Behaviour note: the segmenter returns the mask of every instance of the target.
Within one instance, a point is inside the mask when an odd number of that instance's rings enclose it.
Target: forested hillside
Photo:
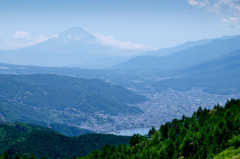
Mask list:
[[[67,107],[74,107],[79,110],[85,112],[89,113],[93,113],[98,111],[102,111],[102,113],[116,114],[119,113],[125,113],[129,114],[133,113],[140,113],[141,111],[136,108],[127,106],[126,103],[132,104],[138,102],[146,100],[145,97],[134,93],[120,86],[108,84],[98,79],[86,79],[55,75],[47,74],[44,75],[39,74],[35,75],[21,75],[17,76],[11,75],[1,75],[0,81],[1,91],[2,97],[10,100],[37,107],[44,107],[46,108],[51,107],[51,109],[64,109]]]
[[[61,134],[53,130],[48,128],[44,128],[36,125],[19,123],[10,123],[0,124],[0,154],[8,154],[12,159],[18,152],[20,156],[26,155],[25,157],[33,156],[36,158],[41,158],[45,156],[47,158],[66,158],[75,156],[79,157],[88,155],[91,151],[95,150],[99,150],[106,144],[118,146],[116,145],[121,144],[129,144],[130,137],[119,136],[102,134],[89,134],[83,135],[76,137],[68,137]]]
[[[145,159],[147,158],[151,159],[158,158],[166,159],[167,158],[171,159],[184,158],[202,158],[200,159],[209,158],[231,158],[235,156],[235,158],[240,157],[239,149],[240,145],[240,100],[231,99],[233,100],[227,102],[225,106],[216,105],[212,110],[200,108],[189,117],[184,116],[179,120],[175,119],[162,125],[159,130],[151,129],[146,137],[138,135],[133,136],[130,141],[130,146],[124,146],[112,147],[107,145],[100,151],[93,151],[87,158],[141,158]]]
[[[65,125],[79,125],[83,122],[85,122],[90,118],[103,119],[100,121],[110,121],[113,119],[109,118],[104,119],[99,114],[105,114],[116,115],[120,113],[123,114],[138,114],[143,112],[136,107],[127,105],[137,103],[147,100],[145,96],[139,95],[120,86],[110,84],[97,79],[90,79],[76,78],[64,76],[48,74],[36,74],[34,75],[0,75],[0,120],[4,122],[12,122],[17,121],[30,123],[34,123],[40,125],[48,125],[52,123],[65,123]],[[61,125],[52,124],[53,128],[58,127]]]
[[[174,79],[165,80],[157,82],[154,84],[154,88],[159,91],[160,90],[170,88],[183,91],[191,89],[193,87],[199,87],[204,88],[204,92],[205,91],[212,94],[230,94],[239,93],[240,79],[239,75],[240,67],[240,50],[236,50],[224,56],[215,59],[210,61],[182,71],[182,74],[180,78]]]

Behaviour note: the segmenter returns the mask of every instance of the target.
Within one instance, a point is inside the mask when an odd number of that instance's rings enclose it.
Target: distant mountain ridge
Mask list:
[[[230,52],[230,53],[220,57],[207,62],[201,64],[188,69],[184,70],[185,74],[186,72],[188,73],[205,72],[210,72],[212,73],[216,71],[224,71],[226,69],[230,70],[233,69],[240,69],[240,49],[232,52]]]
[[[182,44],[180,44],[176,46],[167,48],[163,48],[155,51],[148,51],[141,54],[143,56],[156,56],[160,57],[170,55],[172,53],[173,53],[183,50],[188,49],[192,47],[201,46],[209,43],[213,41],[213,40],[222,39],[222,40],[227,39],[235,38],[240,37],[240,35],[236,35],[234,36],[224,36],[220,38],[205,39],[196,41],[189,41]]]
[[[187,49],[191,48],[192,47],[204,45],[214,40],[215,39],[203,39],[205,40],[194,41],[190,41],[173,47],[165,48],[160,49],[156,51],[151,51],[145,52],[140,55],[144,56],[156,56],[160,57],[170,55],[172,53]]]
[[[118,69],[150,69],[171,70],[179,70],[184,69],[206,62],[215,58],[217,58],[224,55],[236,50],[240,49],[240,38],[239,36],[235,36],[233,37],[228,37],[220,39],[216,39],[204,45],[192,47],[188,49],[182,50],[163,57],[149,56],[140,56],[133,58],[126,62],[121,63],[113,67],[113,68]]]
[[[198,65],[182,71],[182,77],[181,77],[177,79],[172,79],[158,82],[155,84],[155,88],[159,90],[167,88],[171,88],[176,90],[180,90],[184,91],[192,88],[193,87],[199,87],[204,88],[204,91],[215,94],[230,94],[239,93],[240,87],[240,78],[239,74],[240,70],[240,50],[237,50],[225,55],[207,62]]]

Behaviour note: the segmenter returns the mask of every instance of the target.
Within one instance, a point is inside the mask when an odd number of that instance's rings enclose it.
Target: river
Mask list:
[[[136,128],[132,129],[127,129],[115,131],[109,132],[107,134],[121,135],[124,136],[132,136],[135,132],[135,134],[139,133],[137,134],[143,135],[148,134],[148,133],[151,128]]]

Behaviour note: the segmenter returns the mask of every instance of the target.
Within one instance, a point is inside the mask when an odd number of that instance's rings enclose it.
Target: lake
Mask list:
[[[129,129],[119,130],[106,133],[109,134],[119,135],[126,136],[132,136],[135,132],[135,134],[139,133],[137,134],[143,135],[148,134],[148,133],[151,128],[151,127],[149,128],[139,128]]]

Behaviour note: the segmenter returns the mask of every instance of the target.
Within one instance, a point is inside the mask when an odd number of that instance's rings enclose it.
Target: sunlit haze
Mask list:
[[[155,50],[159,48],[171,47],[185,42],[212,38],[216,38],[227,35],[235,35],[240,33],[240,6],[238,0],[167,0],[153,0],[149,1],[143,0],[126,0],[116,1],[106,0],[102,1],[96,0],[73,0],[69,1],[61,0],[39,0],[35,1],[29,0],[9,0],[11,1],[0,1],[0,17],[1,21],[0,34],[0,50],[6,50],[27,47],[55,36],[64,31],[74,27],[80,27],[89,32],[97,37],[103,45],[115,46],[121,48]]]

